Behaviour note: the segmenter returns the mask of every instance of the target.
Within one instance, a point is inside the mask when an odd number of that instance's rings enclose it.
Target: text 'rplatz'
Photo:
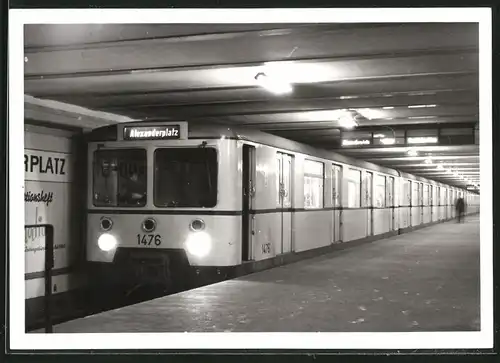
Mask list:
[[[51,157],[34,155],[26,155],[25,153],[24,158],[25,172],[37,172],[43,174],[48,174],[65,175],[66,173],[65,169],[66,161],[64,158]]]

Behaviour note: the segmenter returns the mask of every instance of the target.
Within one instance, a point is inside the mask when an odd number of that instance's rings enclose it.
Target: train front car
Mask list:
[[[236,141],[219,135],[189,136],[187,122],[176,123],[146,124],[126,124],[95,130],[88,149],[89,163],[87,237],[87,260],[94,279],[123,288],[145,285],[164,285],[167,289],[176,286],[189,286],[197,280],[205,281],[207,276],[223,279],[224,267],[238,265],[240,255],[239,246],[241,218],[241,207],[234,196],[241,187],[238,183],[238,161],[235,155]]]

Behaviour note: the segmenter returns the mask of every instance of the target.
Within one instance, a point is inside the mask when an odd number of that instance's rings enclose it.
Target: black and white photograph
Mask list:
[[[9,29],[9,180],[10,188],[9,293],[11,349],[380,349],[476,349],[493,347],[493,286],[491,10],[487,8],[405,9],[329,9],[236,10],[133,9],[11,10]],[[24,253],[19,242],[19,234],[25,233]]]

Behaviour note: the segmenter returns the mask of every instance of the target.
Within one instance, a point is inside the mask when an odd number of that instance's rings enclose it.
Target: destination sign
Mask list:
[[[368,145],[370,144],[370,140],[366,139],[358,140],[359,139],[351,140],[344,139],[343,141],[342,139],[342,145],[345,146],[351,146],[364,145]]]
[[[124,127],[124,140],[157,140],[176,139],[180,139],[180,125],[169,125],[167,126],[144,126],[128,127]]]

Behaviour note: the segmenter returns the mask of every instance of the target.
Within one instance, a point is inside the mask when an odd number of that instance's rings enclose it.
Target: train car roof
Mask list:
[[[451,187],[458,189],[465,190],[459,187],[452,186],[387,167],[382,166],[362,160],[345,156],[336,152],[318,148],[244,126],[237,126],[220,123],[213,123],[209,124],[196,122],[188,122],[188,138],[219,138],[224,137],[229,139],[244,140],[278,148],[311,156],[330,160],[377,172],[436,185]],[[88,136],[88,141],[109,141],[116,140],[116,136],[118,128],[116,124],[99,128],[92,130]],[[177,121],[139,121],[123,123],[127,125],[150,125],[172,123]],[[114,133],[115,137],[111,137]]]
[[[246,127],[229,125],[214,125],[190,124],[189,129],[189,137],[209,137],[211,133],[239,140],[244,140],[278,148],[279,149],[295,152],[319,158],[326,159],[362,168],[395,176],[399,176],[398,171],[361,160],[349,157],[335,152],[317,148],[291,140],[271,134]]]

